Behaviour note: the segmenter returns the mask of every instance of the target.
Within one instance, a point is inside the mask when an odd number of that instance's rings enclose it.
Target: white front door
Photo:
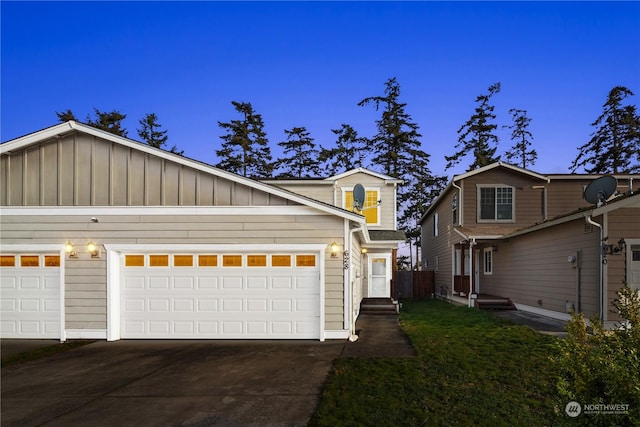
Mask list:
[[[628,279],[628,285],[631,289],[636,290],[640,290],[640,244],[633,244],[629,246],[628,261],[628,268],[629,270],[627,275]]]
[[[390,298],[391,264],[391,255],[389,254],[380,255],[372,254],[369,258],[369,297],[372,298]]]

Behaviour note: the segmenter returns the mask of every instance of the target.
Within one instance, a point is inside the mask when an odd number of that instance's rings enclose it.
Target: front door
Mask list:
[[[375,254],[369,257],[369,298],[386,298],[390,297],[391,263],[391,255],[375,255]]]
[[[628,281],[628,285],[631,289],[636,290],[640,290],[640,244],[634,244],[630,246],[628,258],[628,268],[629,270],[627,275]]]

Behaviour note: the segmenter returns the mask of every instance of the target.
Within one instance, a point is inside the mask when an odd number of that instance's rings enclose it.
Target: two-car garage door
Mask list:
[[[267,252],[243,253],[169,253],[155,252],[151,253],[123,253],[121,257],[120,326],[120,338],[216,338],[229,339],[250,338],[257,339],[320,338],[320,270],[318,253],[271,253]]]

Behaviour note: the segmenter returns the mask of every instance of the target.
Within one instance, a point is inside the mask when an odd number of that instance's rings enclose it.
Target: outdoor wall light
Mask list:
[[[332,257],[337,257],[338,255],[339,248],[338,243],[334,241],[330,246],[331,256]]]
[[[97,245],[90,241],[87,245],[87,250],[91,255],[92,258],[99,258],[100,256],[100,251]]]
[[[78,254],[73,245],[69,240],[65,245],[64,248],[65,252],[68,254],[69,258],[78,258]]]
[[[368,251],[368,249],[366,248],[362,248],[361,251],[362,254],[366,254]]]
[[[496,245],[492,245],[491,248],[491,249],[493,252],[497,252],[497,247]]]

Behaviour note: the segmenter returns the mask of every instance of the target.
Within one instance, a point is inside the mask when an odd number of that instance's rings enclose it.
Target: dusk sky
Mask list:
[[[331,131],[349,123],[363,136],[373,136],[379,112],[356,104],[365,97],[383,95],[385,81],[395,76],[401,87],[401,100],[422,134],[423,149],[431,155],[430,169],[440,175],[465,172],[471,158],[445,172],[444,156],[454,154],[459,129],[475,111],[475,98],[496,82],[501,82],[502,91],[492,98],[499,127],[499,154],[514,145],[503,125],[511,125],[510,108],[527,110],[539,159],[532,169],[542,173],[567,173],[580,145],[588,141],[593,130],[590,125],[600,114],[610,88],[623,85],[637,94],[629,102],[640,105],[640,2],[104,2],[1,2],[1,138],[3,142],[58,123],[56,113],[70,109],[83,121],[94,108],[128,114],[124,123],[130,138],[139,140],[136,130],[143,115],[154,112],[169,136],[168,146],[175,145],[191,158],[215,165],[222,132],[217,123],[239,118],[230,101],[250,102],[263,119],[275,159],[279,154],[277,143],[285,139],[284,129],[305,125],[318,145],[329,147],[336,141]]]

